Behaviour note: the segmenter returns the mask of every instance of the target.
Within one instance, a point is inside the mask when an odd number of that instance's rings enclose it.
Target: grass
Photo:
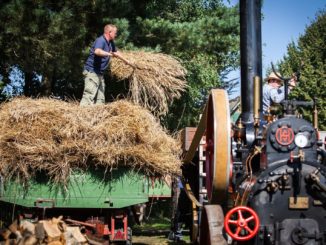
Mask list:
[[[133,226],[133,230],[168,230],[169,232],[171,225],[171,221],[169,218],[165,217],[152,217],[154,218],[150,218],[145,222],[147,223],[143,223],[140,225],[136,224]]]

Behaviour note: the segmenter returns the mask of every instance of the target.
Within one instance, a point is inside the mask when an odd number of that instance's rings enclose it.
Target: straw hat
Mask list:
[[[278,73],[275,74],[274,72],[271,72],[267,78],[264,79],[267,81],[268,81],[272,79],[278,80],[279,81],[283,81],[277,76],[282,76]]]

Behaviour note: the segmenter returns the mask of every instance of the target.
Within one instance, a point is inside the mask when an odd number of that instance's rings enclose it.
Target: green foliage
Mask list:
[[[288,47],[288,51],[280,65],[282,72],[288,75],[291,75],[293,71],[297,71],[300,70],[301,75],[299,84],[291,94],[291,97],[299,100],[310,101],[315,97],[318,99],[319,121],[319,128],[322,130],[326,130],[326,100],[325,102],[326,94],[326,49],[325,45],[326,35],[326,11],[324,10],[319,13],[314,21],[306,29],[304,34],[300,37],[297,45],[291,43]],[[301,111],[306,119],[312,121],[312,111],[301,107]]]
[[[184,94],[182,98],[172,106],[170,115],[167,116],[164,121],[169,128],[178,128],[186,126],[196,126],[201,111],[210,89],[214,88],[221,87],[221,72],[233,69],[238,66],[239,29],[238,22],[238,15],[236,9],[228,9],[220,5],[215,4],[204,6],[202,1],[184,1],[173,13],[166,14],[166,18],[159,17],[154,19],[147,19],[137,18],[136,20],[140,34],[136,34],[136,38],[135,43],[144,44],[180,58],[188,71],[187,81],[189,86],[188,93]],[[184,11],[197,2],[197,11],[193,12]],[[178,14],[180,10],[183,14]],[[177,114],[180,118],[176,118]]]
[[[82,69],[90,48],[96,37],[102,34],[104,25],[108,23],[116,24],[119,28],[117,43],[118,48],[135,50],[140,49],[162,52],[178,58],[188,70],[188,79],[189,88],[182,98],[171,106],[171,112],[166,118],[162,118],[166,126],[172,129],[179,127],[195,125],[204,102],[210,89],[221,86],[222,74],[238,66],[239,28],[238,14],[237,9],[224,7],[221,0],[168,0],[164,1],[150,0],[108,0],[80,1],[8,0],[0,2],[0,22],[5,24],[0,26],[0,73],[5,84],[10,83],[8,70],[12,67],[17,67],[22,71],[25,81],[23,92],[26,96],[53,95],[80,99],[83,88]],[[112,85],[115,81],[109,81],[109,93]],[[110,101],[113,95],[108,94]],[[184,111],[181,119],[180,111]],[[38,77],[42,78],[41,84]]]
[[[26,74],[39,74],[43,77],[42,91],[34,91],[34,94],[42,93],[47,94],[54,93],[56,89],[61,90],[60,82],[64,81],[65,84],[72,80],[76,80],[77,74],[81,72],[81,50],[79,46],[84,46],[84,37],[86,30],[82,24],[85,20],[85,16],[82,13],[80,5],[69,6],[69,3],[64,5],[56,2],[34,1],[23,0],[21,1],[8,1],[0,10],[0,22],[6,22],[3,33],[1,36],[1,47],[4,51],[8,66],[18,66],[25,74],[25,78],[30,77],[30,81],[25,81],[25,85],[36,81],[35,77]],[[24,89],[28,95],[31,92]],[[36,88],[32,85],[31,88]]]

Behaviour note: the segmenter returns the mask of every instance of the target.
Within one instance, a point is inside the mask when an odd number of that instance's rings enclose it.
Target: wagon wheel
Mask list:
[[[227,194],[228,190],[231,166],[230,167],[231,160],[230,137],[231,126],[229,112],[229,106],[227,94],[225,90],[215,89],[211,93],[208,103],[206,137],[206,161],[205,165],[206,173],[206,186],[209,203],[224,205],[227,200]]]
[[[203,209],[201,218],[200,235],[200,245],[226,245],[227,243],[222,234],[223,228],[224,217],[222,209],[220,205],[206,205]]]

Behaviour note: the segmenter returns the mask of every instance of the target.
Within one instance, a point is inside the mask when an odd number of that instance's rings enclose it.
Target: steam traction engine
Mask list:
[[[192,240],[201,244],[302,244],[310,245],[314,244],[326,244],[326,154],[318,132],[316,104],[312,102],[294,101],[288,99],[287,92],[283,104],[283,113],[278,117],[272,114],[264,115],[260,112],[261,104],[261,73],[260,0],[240,0],[241,51],[241,95],[242,113],[239,119],[233,126],[230,119],[228,98],[226,92],[222,90],[212,90],[203,114],[184,159],[185,166],[190,162],[201,163],[197,176],[199,181],[193,181],[194,171],[184,171],[184,183],[187,195],[191,201],[193,209]],[[314,125],[294,114],[296,105],[305,106],[314,106]],[[194,158],[198,148],[206,151],[202,161]],[[205,135],[205,145],[199,145]],[[288,79],[284,79],[286,92]]]
[[[207,194],[206,199],[202,202],[197,201],[198,193],[194,193],[188,188],[187,194],[201,213],[199,236],[201,244],[226,244],[227,239],[234,244],[326,244],[326,178],[325,151],[321,148],[322,143],[318,138],[318,132],[312,124],[294,115],[285,114],[282,118],[276,120],[270,115],[266,116],[267,121],[258,119],[252,124],[245,124],[240,120],[231,129],[225,90],[213,90],[207,105],[206,124],[206,142],[205,181],[204,186]],[[192,143],[199,141],[197,137],[203,129],[198,127]],[[196,233],[196,222],[192,225]],[[192,145],[187,153],[192,151]],[[188,153],[184,161],[187,161]],[[186,173],[184,179],[188,179]],[[196,240],[196,234],[193,239]]]

